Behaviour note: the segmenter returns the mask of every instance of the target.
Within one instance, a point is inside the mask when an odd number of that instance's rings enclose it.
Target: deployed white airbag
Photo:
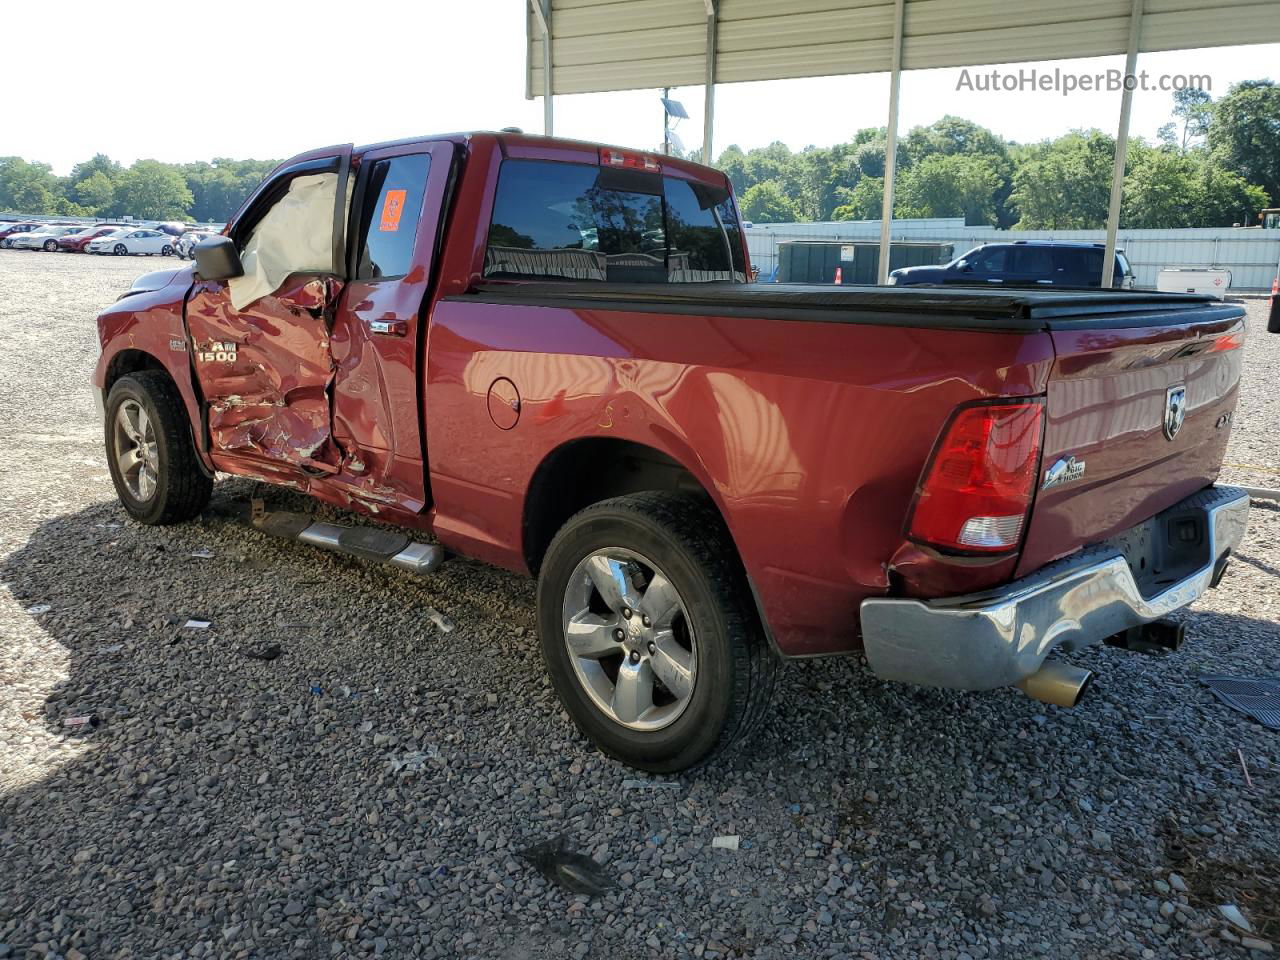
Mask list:
[[[241,254],[244,275],[227,281],[232,306],[239,311],[258,299],[279,289],[289,275],[296,273],[327,273],[333,270],[332,234],[338,177],[333,172],[299,177],[292,181],[285,196],[270,208],[254,228]]]

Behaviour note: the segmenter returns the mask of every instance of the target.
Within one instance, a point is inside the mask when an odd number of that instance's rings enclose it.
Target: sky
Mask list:
[[[328,143],[364,143],[432,133],[517,126],[529,132],[542,132],[542,101],[524,99],[524,0],[362,0],[356,4],[319,0],[225,0],[205,5],[144,0],[5,4],[6,49],[48,50],[51,66],[29,82],[8,81],[0,98],[0,153],[49,163],[58,175],[100,151],[126,164],[142,157],[182,163],[216,157],[280,159]],[[747,150],[779,139],[794,149],[848,140],[858,128],[886,124],[888,77],[882,74],[718,85],[714,152],[734,142]],[[1106,92],[986,92],[959,88],[960,69],[907,71],[902,80],[901,133],[950,113],[975,121],[1014,141],[1032,142],[1091,126],[1115,133],[1120,95]],[[555,134],[646,149],[660,144],[662,115],[656,90],[556,97]],[[1216,97],[1240,79],[1280,78],[1280,44],[1141,55],[1138,66],[1152,74],[1208,74]],[[1151,139],[1169,116],[1171,93],[1154,91],[1135,93],[1131,133]],[[703,89],[687,86],[673,91],[691,115],[676,128],[687,149],[701,148]],[[1124,66],[1122,56],[1060,62],[1066,70],[1091,73]]]

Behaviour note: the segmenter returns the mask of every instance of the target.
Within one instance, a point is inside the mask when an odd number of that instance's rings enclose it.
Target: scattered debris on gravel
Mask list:
[[[129,523],[113,497],[88,380],[97,350],[93,319],[138,273],[177,262],[3,251],[0,255],[0,914],[0,958],[196,957],[801,958],[1242,957],[1280,945],[1280,736],[1219,703],[1198,677],[1280,675],[1280,503],[1255,501],[1249,536],[1221,588],[1187,612],[1188,643],[1164,659],[1099,648],[1077,658],[1100,677],[1080,708],[1065,712],[1010,691],[971,695],[880,683],[855,659],[792,663],[783,673],[776,707],[758,739],[717,763],[673,779],[647,779],[597,754],[561,712],[540,664],[530,581],[461,560],[424,579],[263,536],[230,517],[256,494],[272,508],[332,512],[282,491],[226,479],[203,521],[159,530]],[[1280,486],[1280,338],[1264,334],[1264,302],[1252,301],[1244,387],[1225,477],[1259,487]]]

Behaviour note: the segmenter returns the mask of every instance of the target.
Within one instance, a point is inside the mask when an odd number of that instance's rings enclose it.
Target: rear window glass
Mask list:
[[[740,228],[728,191],[647,172],[590,165],[528,160],[508,160],[502,166],[488,240],[484,274],[491,277],[665,283],[746,280]]]

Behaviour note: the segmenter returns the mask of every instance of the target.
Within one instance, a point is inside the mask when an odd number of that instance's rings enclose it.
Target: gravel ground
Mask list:
[[[1199,673],[1278,674],[1277,507],[1255,502],[1248,541],[1223,586],[1188,613],[1189,644],[1165,660],[1100,649],[1077,659],[1101,673],[1092,695],[1077,711],[1056,710],[1011,691],[966,695],[879,683],[854,659],[790,664],[762,736],[747,748],[700,771],[636,789],[635,773],[597,755],[568,722],[544,677],[533,635],[533,588],[527,580],[458,560],[425,580],[261,536],[215,514],[185,526],[153,530],[127,522],[109,483],[88,381],[97,350],[92,318],[137,274],[162,262],[3,251],[0,255],[0,889],[0,956],[97,957],[761,957],[1246,957],[1212,907],[1237,902],[1260,934],[1280,941],[1280,737],[1219,705],[1195,680]],[[1273,387],[1280,342],[1262,331],[1263,303],[1253,301],[1245,387],[1230,454],[1229,479],[1280,487],[1280,402]],[[613,889],[592,899],[567,893],[517,857],[520,848],[563,832],[567,846],[597,860]],[[251,483],[222,481],[214,506],[249,496]],[[275,642],[284,653],[271,663],[247,658],[243,651]],[[94,712],[98,728],[74,733],[63,719]],[[445,634],[424,614],[439,608],[457,625]],[[740,835],[740,850],[713,849],[716,835]],[[211,620],[207,631],[176,629],[189,616]]]

